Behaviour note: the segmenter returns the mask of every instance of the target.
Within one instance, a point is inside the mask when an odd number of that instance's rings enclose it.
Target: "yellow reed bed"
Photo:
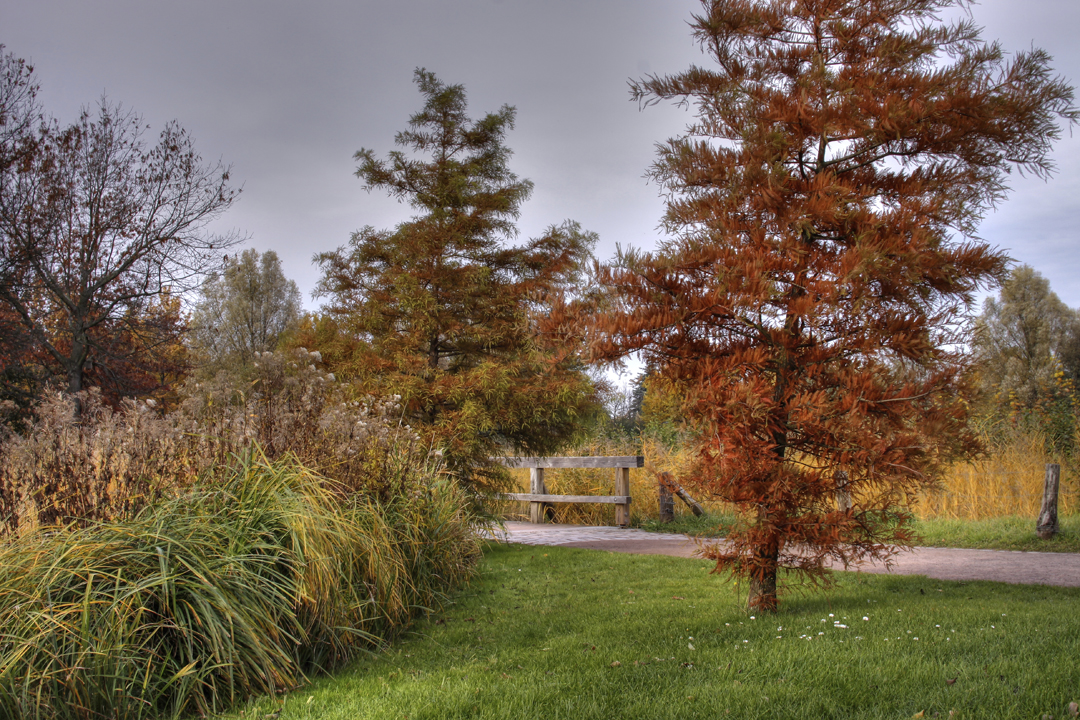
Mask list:
[[[1058,515],[1072,515],[1080,505],[1080,493],[1077,486],[1077,463],[1066,458],[1054,458],[1046,452],[1043,438],[1036,434],[1017,433],[1003,441],[987,444],[988,452],[985,457],[973,462],[955,464],[942,476],[939,488],[920,497],[914,509],[918,517],[926,519],[957,519],[972,520],[1011,516],[1036,517],[1040,511],[1047,463],[1058,463],[1061,467]]]

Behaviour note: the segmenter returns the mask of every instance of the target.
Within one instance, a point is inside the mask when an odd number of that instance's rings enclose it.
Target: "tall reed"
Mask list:
[[[928,519],[936,518],[973,520],[1011,516],[1023,516],[1035,519],[1040,510],[1043,493],[1046,464],[1055,462],[1061,466],[1061,481],[1059,497],[1059,513],[1063,515],[1074,514],[1080,507],[1080,488],[1076,482],[1080,474],[1077,458],[1052,454],[1047,451],[1048,443],[1036,429],[1014,428],[1009,433],[984,434],[983,441],[987,453],[972,462],[957,462],[947,469],[936,488],[921,495],[914,509],[917,516]]]

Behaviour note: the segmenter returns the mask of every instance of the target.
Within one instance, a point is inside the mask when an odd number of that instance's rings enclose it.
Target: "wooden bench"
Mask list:
[[[611,503],[616,505],[616,525],[625,526],[630,523],[630,504],[629,469],[644,467],[644,456],[592,456],[588,457],[512,457],[494,458],[509,468],[530,468],[531,493],[508,493],[501,497],[530,502],[530,522],[543,523],[550,503]],[[544,470],[559,468],[615,468],[615,494],[611,496],[552,495],[547,493],[544,480]]]

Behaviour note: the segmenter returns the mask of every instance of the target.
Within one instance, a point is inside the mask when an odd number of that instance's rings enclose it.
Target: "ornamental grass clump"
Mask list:
[[[88,526],[31,530],[11,539],[0,551],[0,718],[40,719],[139,718],[219,712],[244,697],[296,688],[311,672],[333,668],[391,638],[420,608],[437,608],[445,592],[469,578],[480,553],[459,491],[422,465],[410,476],[411,494],[386,505],[353,492],[309,470],[290,455],[272,463],[256,447],[219,470],[208,473],[187,492],[151,505],[129,520]]]

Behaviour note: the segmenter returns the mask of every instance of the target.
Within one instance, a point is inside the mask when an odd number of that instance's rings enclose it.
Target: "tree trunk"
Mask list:
[[[70,395],[74,404],[75,414],[77,419],[81,418],[84,409],[82,401],[79,395],[83,389],[86,358],[88,354],[85,340],[76,334],[72,342],[72,346],[67,356],[64,360],[64,368],[67,379],[67,391]]]
[[[777,584],[778,548],[775,539],[766,546],[754,552],[755,567],[751,569],[748,607],[751,612],[762,612],[775,613],[778,607]]]

